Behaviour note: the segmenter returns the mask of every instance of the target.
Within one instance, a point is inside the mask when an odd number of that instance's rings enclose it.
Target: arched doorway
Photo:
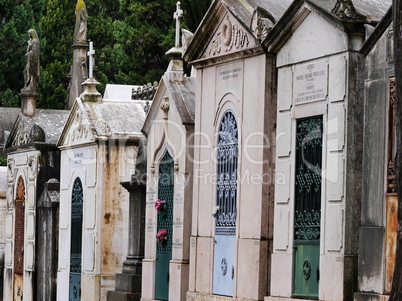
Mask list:
[[[238,159],[238,130],[235,116],[231,110],[225,112],[221,121],[219,131],[219,138],[217,148],[217,173],[218,177],[217,188],[215,230],[214,261],[213,286],[213,294],[231,296],[233,296],[234,281],[235,249],[237,210],[237,181]]]
[[[82,235],[83,213],[83,189],[81,181],[79,178],[76,178],[73,185],[71,203],[71,238],[70,261],[70,274],[69,297],[69,301],[76,301],[81,300],[81,277],[82,255]]]
[[[24,267],[24,250],[25,228],[25,183],[21,175],[18,179],[17,185],[15,205],[15,220],[14,243],[14,291],[13,295],[14,297],[14,301],[18,301],[23,300],[23,289]]]

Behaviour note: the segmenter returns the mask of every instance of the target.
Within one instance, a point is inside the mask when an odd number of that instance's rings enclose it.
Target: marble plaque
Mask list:
[[[296,66],[294,72],[294,92],[293,96],[295,105],[321,100],[325,100],[327,95],[328,87],[328,65],[326,61],[320,61]]]

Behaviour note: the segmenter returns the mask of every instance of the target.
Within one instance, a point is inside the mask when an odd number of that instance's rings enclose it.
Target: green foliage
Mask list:
[[[0,166],[7,166],[7,158],[1,157],[0,155]]]
[[[0,106],[19,106],[18,94],[24,85],[23,78],[23,69],[25,62],[24,56],[27,46],[27,42],[29,38],[27,33],[30,28],[35,28],[40,35],[40,28],[37,26],[41,16],[41,9],[43,0],[24,0],[16,1],[0,0]]]
[[[148,82],[159,81],[168,64],[168,60],[165,54],[174,44],[175,22],[172,15],[176,9],[176,0],[85,0],[89,17],[88,24],[87,38],[94,42],[96,65],[95,75],[100,84],[99,91],[103,92],[105,85],[110,83],[121,84],[142,84]],[[28,38],[27,31],[30,27],[37,29],[41,43],[41,61],[40,94],[37,107],[63,109],[66,97],[73,52],[72,48],[75,19],[75,10],[76,0],[22,0],[16,1],[0,0],[0,106],[19,106],[18,94],[23,85],[24,56]],[[212,0],[182,0],[182,7],[184,11],[183,26],[194,32],[209,6]]]

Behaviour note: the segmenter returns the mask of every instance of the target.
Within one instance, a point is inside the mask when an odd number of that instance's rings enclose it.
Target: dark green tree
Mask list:
[[[172,16],[176,8],[176,0],[118,0],[85,0],[89,17],[87,38],[94,42],[96,63],[95,77],[102,83],[99,89],[102,93],[107,83],[126,84],[142,84],[148,82],[158,81],[166,69],[168,61],[164,53],[174,46],[174,37],[175,23]],[[23,77],[24,55],[28,38],[26,33],[29,28],[36,28],[41,42],[41,65],[40,94],[37,107],[62,109],[67,95],[68,77],[72,61],[73,48],[72,50],[76,0],[20,0],[16,1],[0,0],[0,33],[0,105],[19,105],[18,93],[23,86]],[[212,0],[182,0],[182,7],[184,11],[183,26],[194,32],[209,6]]]

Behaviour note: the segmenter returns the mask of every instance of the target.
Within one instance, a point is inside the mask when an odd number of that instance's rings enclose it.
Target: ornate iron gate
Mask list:
[[[295,192],[294,233],[294,262],[293,285],[294,283],[293,295],[297,297],[318,298],[319,276],[319,258],[320,236],[321,202],[321,178],[322,156],[322,140],[323,120],[321,116],[297,120],[296,141]]]
[[[169,294],[169,264],[172,257],[172,246],[173,224],[173,206],[174,184],[174,164],[173,159],[167,151],[160,163],[159,171],[158,192],[158,199],[165,202],[163,209],[158,212],[157,230],[159,235],[156,251],[156,263],[155,298],[159,300],[168,300]]]
[[[74,182],[72,191],[71,214],[71,242],[70,265],[70,275],[69,298],[70,301],[76,301],[81,300],[81,275],[82,253],[82,238],[83,204],[83,189],[81,181],[79,178],[76,178]]]
[[[233,296],[234,264],[235,242],[237,210],[237,180],[238,158],[238,132],[236,120],[234,114],[230,111],[226,111],[220,125],[217,152],[217,171],[218,175],[217,192],[215,228],[214,265],[213,282],[213,293],[220,295]]]

